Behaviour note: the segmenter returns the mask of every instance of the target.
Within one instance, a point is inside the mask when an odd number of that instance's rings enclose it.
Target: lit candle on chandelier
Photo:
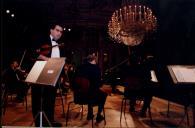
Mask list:
[[[131,16],[131,6],[129,4],[129,19],[133,18]]]
[[[147,6],[146,14],[146,18],[148,18],[148,16],[150,13],[150,11],[148,7]]]
[[[146,20],[146,16],[145,5],[144,8],[144,20]]]
[[[118,17],[118,9],[116,12],[116,17]]]
[[[129,13],[131,13],[131,6],[129,6]]]
[[[124,8],[124,20],[126,20],[127,16],[126,5]]]
[[[137,6],[135,4],[135,13],[134,16],[135,14],[134,19],[135,21],[136,19],[135,20],[136,16],[136,12]]]
[[[150,10],[151,20],[153,15],[152,13],[152,10]]]
[[[120,17],[120,21],[123,22],[122,15],[122,10],[120,8],[120,15],[119,13]]]
[[[127,24],[129,21],[129,13],[127,13],[127,18],[126,16],[127,20]]]
[[[141,6],[139,6],[139,19],[141,22]]]

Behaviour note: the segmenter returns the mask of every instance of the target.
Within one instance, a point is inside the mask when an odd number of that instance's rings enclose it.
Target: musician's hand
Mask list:
[[[25,73],[26,71],[21,69],[21,67],[17,67],[15,70],[15,71],[19,71],[21,73]]]
[[[69,82],[65,82],[66,87],[67,86],[70,86],[70,83]]]
[[[15,70],[21,70],[21,67],[16,67]]]
[[[49,58],[43,55],[40,55],[39,54],[38,59],[46,61],[48,61]]]

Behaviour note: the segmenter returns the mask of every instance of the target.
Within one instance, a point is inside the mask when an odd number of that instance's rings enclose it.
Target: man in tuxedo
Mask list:
[[[55,101],[57,88],[55,85],[55,87],[47,85],[33,85],[31,91],[32,89],[32,111],[33,117],[35,120],[35,126],[38,127],[40,126],[40,117],[39,112],[42,110],[46,115],[49,121],[53,127],[58,127],[62,126],[62,124],[58,122],[57,123],[54,119]],[[62,52],[60,52],[60,48],[58,43],[56,42],[61,38],[63,31],[63,27],[58,24],[54,24],[50,29],[50,35],[45,39],[44,40],[40,40],[40,42],[36,49],[36,53],[35,55],[36,59],[41,60],[47,61],[50,58],[57,58],[62,57]],[[42,120],[43,122],[42,126],[50,126],[48,122],[44,116],[43,116]],[[41,102],[41,97],[42,99],[42,103]],[[41,104],[42,105],[42,109],[41,106]]]

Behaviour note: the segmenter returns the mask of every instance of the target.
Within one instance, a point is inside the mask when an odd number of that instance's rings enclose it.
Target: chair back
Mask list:
[[[127,77],[125,80],[126,85],[127,83],[126,89],[131,90],[139,90],[143,87],[143,83],[141,79],[137,77]]]
[[[76,77],[74,81],[74,85],[75,84],[73,89],[74,97],[74,102],[77,104],[88,104],[89,100],[89,91],[90,83],[88,79],[83,77]]]

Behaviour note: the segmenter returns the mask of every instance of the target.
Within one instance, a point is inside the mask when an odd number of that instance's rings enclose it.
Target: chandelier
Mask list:
[[[115,11],[112,15],[110,20],[108,24],[108,33],[111,38],[115,41],[119,43],[122,43],[126,45],[131,46],[139,45],[143,40],[145,35],[156,30],[157,23],[157,19],[152,12],[153,11],[149,8],[140,4],[128,4],[130,5],[126,5],[119,9]]]

